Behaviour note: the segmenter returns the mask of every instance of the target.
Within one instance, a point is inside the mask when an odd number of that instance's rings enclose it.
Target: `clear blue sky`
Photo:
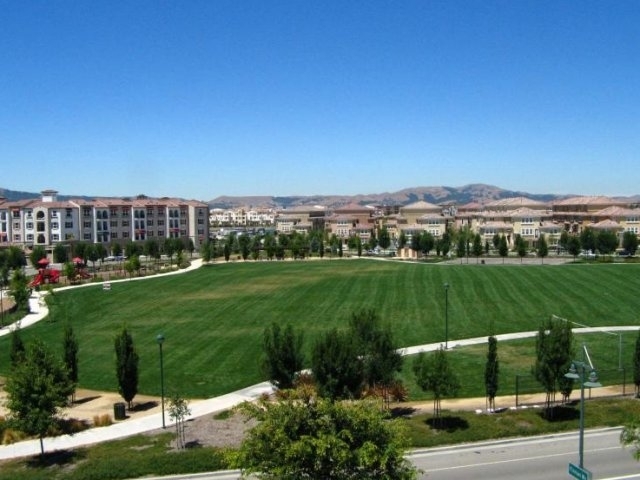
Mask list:
[[[36,192],[51,187],[63,194],[119,196],[140,194],[209,200],[220,195],[297,195],[383,193],[410,187],[483,183],[534,193],[626,195],[640,194],[640,0],[374,1],[241,0],[169,1],[0,0],[0,176],[0,188]]]

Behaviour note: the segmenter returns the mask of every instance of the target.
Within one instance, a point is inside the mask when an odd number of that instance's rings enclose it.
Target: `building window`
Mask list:
[[[159,219],[158,222],[158,226],[163,226],[165,225],[165,221],[163,219]]]
[[[20,242],[21,240],[21,235],[19,234],[14,234],[14,241],[16,242]]]
[[[117,228],[118,224],[118,221],[116,220],[111,220],[110,223],[111,228]]]
[[[65,229],[72,229],[73,227],[73,222],[65,222]]]
[[[45,230],[45,223],[40,221],[41,222],[37,222],[37,231],[40,232],[44,232]]]
[[[84,207],[83,210],[83,216],[87,217],[91,216],[92,210],[90,207]]]
[[[83,239],[86,240],[91,240],[91,233],[84,233]]]
[[[91,221],[84,221],[83,223],[83,227],[86,228],[91,228]]]
[[[148,208],[147,211],[147,215],[148,217],[152,217],[154,214],[154,213],[152,208]]]
[[[33,242],[34,236],[33,234],[27,234],[26,237],[26,241],[29,242]]]
[[[25,228],[28,230],[32,230],[34,228],[33,226],[33,222],[26,222]]]
[[[67,218],[71,218],[72,216],[72,209],[70,208],[68,208],[64,211],[67,213],[65,213]]]
[[[59,223],[57,222],[52,222],[51,225],[51,229],[59,229]]]
[[[129,232],[126,232],[126,231],[122,233],[122,237],[124,238],[128,238],[129,236]]]
[[[150,219],[148,221],[147,219],[147,224],[150,228],[151,227],[154,225],[154,220]]]
[[[111,208],[110,211],[110,215],[113,217],[117,217],[118,212],[117,208]]]
[[[111,234],[111,238],[114,239],[118,238],[118,236],[117,232],[112,232]]]
[[[14,222],[13,225],[13,229],[16,230],[20,230],[20,223],[18,222]]]
[[[61,239],[60,238],[59,234],[53,234],[52,236],[52,240],[53,242],[57,242]]]
[[[128,220],[124,220],[123,222],[122,220],[122,227],[129,227],[129,222]]]

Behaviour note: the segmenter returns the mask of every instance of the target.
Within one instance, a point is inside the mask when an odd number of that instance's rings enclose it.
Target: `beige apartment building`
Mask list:
[[[192,240],[196,249],[209,238],[209,219],[208,204],[200,202],[187,200],[166,198],[157,199],[140,196],[133,199],[121,198],[108,198],[92,200],[78,199],[59,201],[55,190],[44,190],[40,199],[35,199],[12,202],[0,199],[0,246],[16,245],[27,248],[38,245],[50,251],[56,244],[74,241],[103,244],[106,248],[115,241],[123,245],[130,241],[144,241],[151,238],[161,241],[167,238],[179,238]]]

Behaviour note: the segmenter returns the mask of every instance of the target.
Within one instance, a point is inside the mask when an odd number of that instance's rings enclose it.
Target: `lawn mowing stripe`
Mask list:
[[[398,345],[405,346],[444,340],[444,282],[449,282],[450,339],[489,335],[488,326],[493,319],[496,334],[520,330],[536,330],[540,321],[552,313],[596,326],[617,323],[637,323],[640,300],[636,296],[640,266],[597,265],[593,266],[501,266],[409,264],[359,260],[330,261],[222,263],[183,275],[155,278],[139,282],[114,283],[110,292],[105,292],[98,286],[55,294],[56,304],[52,306],[52,322],[44,321],[24,331],[25,341],[39,336],[55,349],[60,350],[65,319],[71,321],[80,343],[80,386],[111,390],[115,382],[113,344],[114,335],[125,324],[130,328],[141,357],[140,393],[158,391],[158,347],[154,337],[161,332],[166,336],[166,365],[176,376],[170,380],[186,396],[199,397],[228,392],[234,385],[246,386],[260,380],[257,364],[264,327],[272,322],[291,323],[305,332],[307,353],[315,337],[335,326],[345,327],[352,312],[362,308],[374,308],[383,320],[392,324]],[[0,338],[0,349],[7,351],[9,338]],[[189,378],[202,379],[203,384],[195,385]],[[0,371],[6,372],[6,362],[0,362]]]

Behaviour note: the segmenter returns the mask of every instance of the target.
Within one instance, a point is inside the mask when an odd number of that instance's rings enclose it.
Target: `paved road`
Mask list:
[[[415,451],[406,457],[423,472],[418,477],[422,480],[466,480],[473,478],[499,480],[510,480],[569,479],[568,468],[569,463],[577,464],[578,436],[576,432],[568,434],[550,435],[501,441],[475,443],[459,446],[435,448]],[[640,464],[633,459],[630,451],[622,448],[619,443],[620,428],[585,431],[584,467],[592,472],[594,480],[640,480]],[[240,478],[239,471],[226,471],[189,475],[179,475],[149,478],[144,480],[236,480]]]

